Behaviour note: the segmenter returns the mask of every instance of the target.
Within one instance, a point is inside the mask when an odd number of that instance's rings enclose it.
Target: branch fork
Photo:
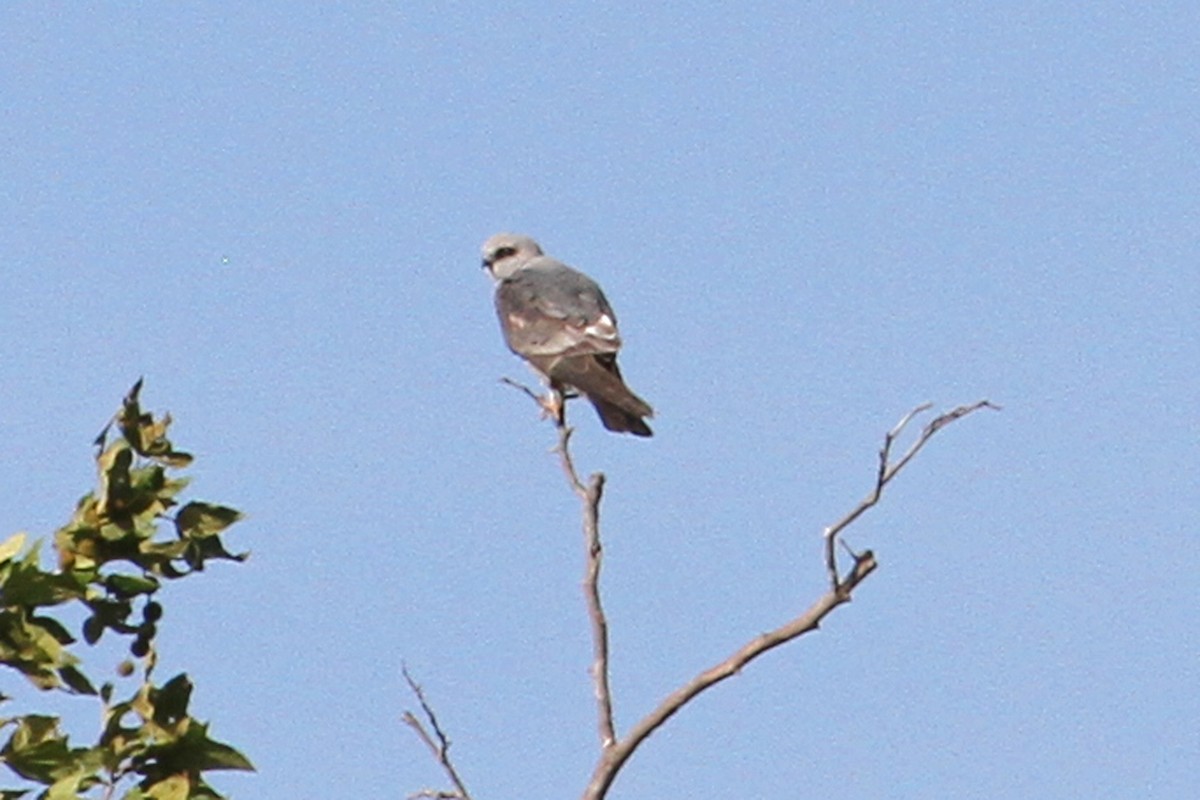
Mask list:
[[[428,702],[420,685],[413,679],[406,666],[402,666],[402,673],[411,692],[416,698],[425,717],[425,723],[410,711],[405,711],[402,718],[428,748],[437,762],[441,765],[453,787],[453,791],[427,789],[419,791],[409,796],[410,800],[418,798],[431,798],[435,800],[473,800],[470,795],[449,756],[450,742],[440,725],[432,708]]]
[[[986,399],[952,409],[931,419],[900,458],[893,460],[894,445],[914,419],[933,407],[927,402],[909,411],[883,438],[873,488],[856,507],[824,531],[824,560],[830,588],[801,614],[766,633],[755,636],[722,661],[706,669],[668,695],[619,740],[616,731],[610,683],[608,626],[600,591],[603,551],[599,526],[600,508],[606,480],[602,472],[592,473],[585,483],[579,476],[569,445],[574,430],[565,423],[565,397],[551,390],[558,402],[556,406],[525,386],[505,377],[502,381],[528,395],[554,420],[559,437],[555,449],[568,484],[581,503],[585,566],[582,583],[592,635],[593,651],[589,672],[595,697],[600,753],[582,800],[603,800],[623,765],[649,736],[698,695],[735,674],[763,654],[818,628],[823,619],[839,606],[850,601],[854,590],[879,566],[872,550],[856,552],[839,538],[846,528],[879,502],[885,487],[904,469],[936,433],[954,421],[982,409],[1000,409]],[[471,800],[449,758],[449,743],[419,687],[405,670],[404,675],[419,703],[433,734],[409,711],[403,719],[416,732],[445,771],[455,789],[451,792],[424,791],[412,796],[440,800]],[[838,560],[839,543],[852,560],[844,573]]]

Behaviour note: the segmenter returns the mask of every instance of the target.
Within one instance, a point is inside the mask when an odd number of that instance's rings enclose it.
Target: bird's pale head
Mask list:
[[[489,238],[482,246],[482,264],[496,280],[503,280],[517,271],[526,261],[544,254],[535,240],[525,235],[506,233],[500,233]]]

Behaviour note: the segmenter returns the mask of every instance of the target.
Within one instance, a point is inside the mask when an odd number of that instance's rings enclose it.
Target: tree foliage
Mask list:
[[[94,745],[72,746],[58,717],[33,712],[0,718],[0,730],[7,732],[0,761],[32,787],[0,791],[0,800],[31,795],[49,800],[83,797],[122,798],[126,800],[208,800],[222,797],[205,782],[205,773],[222,769],[251,770],[251,763],[237,750],[208,736],[208,726],[188,714],[193,684],[184,672],[157,684],[154,673],[158,658],[156,635],[165,610],[159,594],[167,582],[193,576],[214,560],[243,561],[246,555],[228,552],[220,535],[242,515],[231,507],[181,498],[189,480],[176,474],[193,461],[192,456],[175,448],[167,437],[172,418],[143,412],[139,403],[140,379],[125,397],[118,413],[95,440],[99,485],[79,501],[70,520],[53,535],[58,564],[50,569],[43,568],[40,541],[28,545],[22,532],[0,544],[0,663],[20,673],[39,690],[95,699],[100,703],[101,731]],[[127,641],[128,656],[115,666],[116,680],[97,685],[85,670],[84,655],[107,635]],[[85,615],[78,638],[70,632],[68,620],[78,618],[78,608]]]

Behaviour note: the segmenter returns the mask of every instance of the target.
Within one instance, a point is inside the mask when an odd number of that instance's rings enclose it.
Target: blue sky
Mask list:
[[[90,442],[132,381],[146,375],[145,404],[176,415],[175,442],[197,454],[193,495],[238,506],[249,515],[229,536],[253,558],[170,588],[161,636],[164,675],[186,668],[197,683],[194,712],[256,761],[259,773],[217,778],[235,798],[396,797],[444,781],[403,724],[402,660],[420,678],[451,734],[459,767],[477,798],[577,796],[595,756],[577,505],[549,452],[554,432],[500,376],[532,377],[502,346],[477,248],[492,232],[518,230],[602,282],[622,321],[626,379],[658,409],[653,440],[606,435],[587,407],[571,407],[580,469],[609,475],[603,520],[618,726],[625,730],[674,686],[805,607],[823,589],[819,532],[867,492],[881,434],[917,402],[949,406],[988,397],[1006,410],[965,420],[943,433],[847,538],[876,551],[882,566],[820,632],[776,652],[683,711],[632,760],[610,797],[1194,798],[1200,778],[1200,544],[1200,321],[1200,10],[1190,3],[564,4],[6,4],[0,14],[1,385],[0,532],[52,533],[93,480]]]

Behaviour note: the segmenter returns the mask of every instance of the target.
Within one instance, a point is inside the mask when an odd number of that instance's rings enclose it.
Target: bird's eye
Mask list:
[[[494,260],[497,260],[509,257],[515,255],[517,251],[514,247],[508,246],[498,248],[494,255]]]

